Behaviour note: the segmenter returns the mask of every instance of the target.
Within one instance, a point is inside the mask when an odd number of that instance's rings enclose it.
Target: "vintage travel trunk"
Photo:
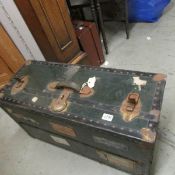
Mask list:
[[[124,171],[137,175],[148,175],[150,172],[157,135],[157,126],[158,126],[166,78],[164,74],[147,73],[132,71],[93,67],[82,65],[73,65],[33,61],[28,61],[13,78],[5,88],[0,90],[0,105],[18,124],[32,136],[74,152]]]

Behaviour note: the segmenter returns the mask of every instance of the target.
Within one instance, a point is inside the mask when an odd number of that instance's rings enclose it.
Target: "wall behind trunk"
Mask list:
[[[45,59],[40,50],[32,35],[24,21],[18,9],[15,4],[12,0],[0,0],[0,21],[3,26],[6,30],[11,38],[18,48],[23,55],[26,60],[30,59],[39,60],[45,60]]]

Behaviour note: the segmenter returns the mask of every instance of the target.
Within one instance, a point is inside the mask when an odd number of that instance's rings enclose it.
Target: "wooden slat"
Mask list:
[[[16,73],[23,64],[25,63],[24,58],[23,56],[17,48],[16,46],[6,32],[2,26],[1,24],[0,27],[0,55],[2,60],[3,58],[3,60],[11,71],[14,73]]]
[[[32,5],[29,0],[15,0],[15,2],[18,8],[26,23],[36,41],[43,54],[47,61],[54,61],[58,60],[56,59],[57,57],[49,41],[48,40],[47,36],[41,25],[39,20],[32,6]]]
[[[1,87],[8,82],[15,72],[16,73],[19,69],[21,67],[22,67],[25,62],[23,57],[22,55],[15,45],[11,39],[8,35],[4,28],[0,24],[0,87]]]
[[[3,60],[0,56],[0,87],[7,83],[9,81],[13,74],[9,68],[7,67],[6,62],[5,64]]]
[[[76,57],[80,51],[80,50],[76,37],[72,23],[69,14],[68,8],[66,2],[66,0],[25,0],[25,2],[22,0],[14,0],[17,5],[22,15],[34,37],[46,59],[46,60],[51,61],[52,58],[48,57],[50,53],[53,53],[54,57],[53,59],[56,59],[56,61],[61,62],[68,62]],[[41,31],[40,35],[39,36],[38,31]],[[44,45],[48,46],[50,46],[46,48]]]

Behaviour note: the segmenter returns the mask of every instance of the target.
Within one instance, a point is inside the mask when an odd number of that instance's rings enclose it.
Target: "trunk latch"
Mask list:
[[[140,95],[139,93],[131,92],[131,94],[130,92],[124,101],[123,101],[121,106],[120,109],[121,114],[124,121],[129,122],[131,121],[139,115],[141,108],[141,104]]]
[[[50,106],[51,111],[56,112],[60,112],[66,109],[67,105],[68,105],[67,100],[70,95],[70,93],[73,91],[69,89],[64,89],[58,98],[59,99],[53,99]]]
[[[130,112],[133,112],[135,108],[135,107],[138,103],[140,96],[138,93],[130,93],[128,96],[128,98],[127,103],[128,103],[126,107],[126,110]]]

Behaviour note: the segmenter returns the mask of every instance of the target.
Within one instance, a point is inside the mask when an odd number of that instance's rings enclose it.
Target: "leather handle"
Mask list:
[[[71,81],[53,81],[55,82],[51,82],[47,85],[47,89],[50,91],[54,91],[58,89],[69,89],[74,91],[75,92],[79,93],[80,95],[87,96],[87,97],[93,94],[93,89],[86,85],[83,87],[82,87],[76,83]]]
[[[58,82],[55,87],[55,89],[66,88],[74,90],[74,91],[79,93],[81,89],[81,87],[77,84],[75,82],[67,81],[61,81],[63,82]]]

